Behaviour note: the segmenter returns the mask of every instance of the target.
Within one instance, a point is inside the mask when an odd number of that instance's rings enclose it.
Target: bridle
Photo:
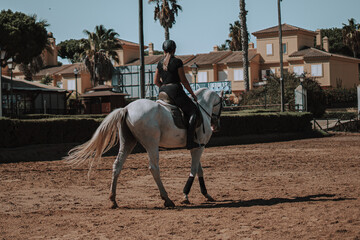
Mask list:
[[[205,112],[208,117],[210,117],[211,121],[212,122],[213,122],[217,121],[220,117],[223,105],[222,102],[223,104],[223,99],[224,98],[220,97],[220,101],[216,104],[212,106],[214,107],[220,104],[220,108],[219,109],[218,114],[216,114],[212,112],[211,116],[202,106],[202,105],[197,102],[197,105]]]

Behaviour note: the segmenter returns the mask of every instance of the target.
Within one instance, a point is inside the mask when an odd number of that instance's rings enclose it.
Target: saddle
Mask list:
[[[159,98],[156,102],[167,108],[170,111],[176,126],[177,127],[181,129],[187,129],[188,127],[188,122],[185,118],[183,113],[181,109],[175,105],[174,101],[164,92],[160,92],[158,98]],[[197,114],[196,128],[198,128],[203,122],[202,114],[200,114],[200,110],[197,106],[197,110],[196,114]]]

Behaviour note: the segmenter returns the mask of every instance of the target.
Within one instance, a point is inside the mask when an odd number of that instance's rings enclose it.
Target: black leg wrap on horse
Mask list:
[[[207,190],[205,185],[204,178],[202,177],[197,178],[199,179],[199,180],[201,191],[202,194],[205,195],[207,194]]]
[[[190,176],[188,179],[184,188],[183,191],[184,194],[188,195],[192,186],[194,179],[194,177]]]

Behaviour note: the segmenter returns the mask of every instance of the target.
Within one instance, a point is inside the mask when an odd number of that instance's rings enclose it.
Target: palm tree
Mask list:
[[[351,48],[351,49],[353,52],[353,56],[356,57],[360,49],[360,24],[356,24],[356,22],[354,18],[352,18],[348,20],[349,24],[348,25],[344,24],[343,25],[342,31],[343,39],[344,44]]]
[[[229,35],[228,35],[230,39],[226,40],[226,42],[229,47],[231,51],[240,51],[242,50],[241,37],[241,29],[240,22],[235,20],[234,25],[230,23],[229,31]]]
[[[44,66],[43,60],[40,54],[38,56],[33,58],[30,62],[31,63],[27,64],[21,63],[19,66],[20,71],[23,72],[24,75],[26,80],[32,81],[33,80],[33,76],[41,70]]]
[[[84,51],[82,55],[86,66],[90,73],[93,86],[97,84],[101,85],[107,80],[111,79],[113,70],[113,66],[112,61],[118,63],[119,63],[119,57],[117,54],[116,50],[121,48],[121,44],[117,38],[120,35],[112,29],[106,29],[103,25],[95,26],[95,32],[91,32],[87,30],[84,31],[88,38],[83,43]]]
[[[182,7],[181,6],[177,4],[177,0],[149,0],[148,3],[154,3],[156,4],[154,12],[154,21],[159,20],[160,24],[165,30],[165,40],[169,40],[169,29],[176,23],[175,16],[176,15],[177,17],[178,13],[178,9],[182,11]]]
[[[248,35],[246,19],[247,12],[245,9],[245,0],[240,0],[240,15],[241,35],[241,40],[243,60],[243,67],[244,77],[245,91],[249,91],[249,76],[248,69],[249,65],[248,58],[248,39],[249,39]]]

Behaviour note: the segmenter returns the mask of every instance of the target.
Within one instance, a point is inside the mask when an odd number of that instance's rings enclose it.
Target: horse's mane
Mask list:
[[[199,99],[205,99],[213,93],[216,93],[207,88],[201,88],[197,90],[196,89],[195,94],[198,98]]]
[[[195,95],[198,97],[203,97],[205,93],[209,91],[209,89],[207,88],[201,88],[195,91]]]

